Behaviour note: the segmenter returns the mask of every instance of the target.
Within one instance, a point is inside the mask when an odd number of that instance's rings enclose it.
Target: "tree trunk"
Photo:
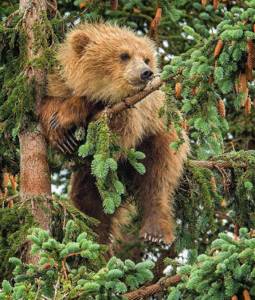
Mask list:
[[[46,144],[41,132],[25,131],[19,135],[20,143],[20,191],[21,201],[31,201],[32,207],[32,213],[36,221],[40,226],[42,228],[48,230],[50,221],[48,200],[51,195],[50,175],[47,160]]]
[[[34,124],[22,124],[22,129],[19,136],[20,144],[20,195],[23,202],[31,201],[32,207],[32,213],[36,221],[41,228],[48,230],[50,222],[49,203],[48,201],[51,196],[51,187],[49,167],[47,161],[46,141],[40,131],[39,127]],[[27,35],[27,60],[30,61],[38,57],[43,53],[43,49],[38,49],[38,40],[36,46],[36,34],[34,30],[34,26],[45,20],[41,19],[46,15],[46,8],[47,10],[46,0],[20,0],[20,11],[24,14],[23,21],[23,25]],[[43,96],[43,89],[45,85],[45,80],[46,76],[45,71],[32,67],[30,67],[25,71],[30,83],[34,85],[35,111],[39,106]],[[27,259],[31,262],[31,257]]]

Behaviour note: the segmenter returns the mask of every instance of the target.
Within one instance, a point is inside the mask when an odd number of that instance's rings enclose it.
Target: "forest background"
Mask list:
[[[255,250],[254,225],[255,219],[255,159],[254,104],[255,96],[254,77],[255,55],[255,1],[207,0],[188,1],[184,0],[133,0],[127,1],[69,0],[0,1],[0,172],[1,176],[0,219],[0,281],[2,285],[0,299],[145,299],[149,297],[172,300],[183,299],[233,299],[255,299]],[[67,194],[72,162],[52,149],[48,149],[38,127],[36,110],[44,94],[46,74],[56,65],[55,57],[56,45],[62,41],[67,31],[80,22],[88,22],[104,20],[131,27],[140,34],[149,35],[157,44],[161,70],[162,88],[168,96],[166,102],[160,113],[165,117],[167,125],[173,122],[177,131],[186,130],[190,137],[191,153],[185,167],[185,174],[175,196],[175,211],[177,223],[176,240],[170,249],[143,243],[137,239],[131,243],[121,245],[116,257],[106,257],[107,246],[96,244],[96,237],[90,226],[95,222],[72,207]],[[132,224],[123,228],[124,234],[136,234],[140,219],[134,213]],[[143,172],[141,156],[134,151],[132,159],[137,171]],[[114,200],[104,201],[105,211],[114,211],[118,205],[119,197]],[[96,125],[97,143],[104,141],[100,127]],[[182,142],[181,137],[178,142],[171,145],[176,151]],[[86,155],[84,147],[79,152],[80,156]],[[94,175],[99,177],[104,168]],[[178,115],[178,110],[182,112],[183,119]],[[51,193],[51,185],[57,193]],[[137,256],[137,248],[143,257]],[[167,274],[162,272],[167,266]]]

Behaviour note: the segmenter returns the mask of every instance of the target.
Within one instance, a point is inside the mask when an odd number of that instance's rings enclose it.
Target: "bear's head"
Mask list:
[[[58,59],[62,68],[62,76],[68,87],[76,96],[85,96],[92,101],[117,102],[128,96],[136,93],[141,90],[157,71],[156,49],[154,44],[149,38],[137,36],[134,32],[126,28],[121,28],[115,25],[103,24],[88,24],[82,25],[70,32],[65,41],[60,47],[58,54]]]

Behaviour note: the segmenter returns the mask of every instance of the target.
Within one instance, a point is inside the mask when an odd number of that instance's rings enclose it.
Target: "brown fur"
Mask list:
[[[103,24],[91,25],[87,24],[81,26],[69,33],[65,42],[59,47],[58,58],[61,69],[50,75],[48,79],[48,95],[44,104],[41,109],[41,121],[44,131],[50,142],[54,145],[61,143],[66,132],[73,126],[86,125],[91,115],[106,105],[118,102],[128,96],[137,93],[144,85],[140,80],[140,70],[146,66],[144,60],[149,59],[148,67],[155,73],[157,72],[157,64],[154,43],[146,37],[138,37],[130,30],[111,25]],[[182,173],[183,163],[186,158],[188,150],[188,142],[184,143],[176,154],[168,145],[177,139],[175,131],[166,131],[162,120],[157,115],[164,102],[164,92],[156,91],[137,104],[135,108],[128,109],[113,117],[110,123],[111,130],[119,135],[119,142],[122,147],[128,148],[135,147],[143,151],[146,155],[144,162],[147,171],[143,176],[131,171],[128,175],[135,190],[143,218],[141,232],[141,237],[154,241],[161,239],[166,243],[171,243],[174,238],[174,226],[172,206],[172,196]],[[77,207],[92,217],[98,218],[101,222],[99,230],[101,242],[108,242],[111,222],[111,217],[103,213],[101,200],[95,185],[88,162],[73,175],[71,197]],[[49,124],[54,111],[57,115],[58,127],[53,129]],[[121,61],[120,56],[122,52],[127,52],[131,58],[126,61]],[[127,172],[125,158],[120,158],[121,168]]]

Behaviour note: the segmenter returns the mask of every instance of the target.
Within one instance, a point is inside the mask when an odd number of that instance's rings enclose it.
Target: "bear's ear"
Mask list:
[[[90,41],[86,33],[82,32],[83,31],[80,31],[76,32],[72,35],[71,40],[72,46],[75,52],[80,56],[84,53],[85,49],[89,42]]]

